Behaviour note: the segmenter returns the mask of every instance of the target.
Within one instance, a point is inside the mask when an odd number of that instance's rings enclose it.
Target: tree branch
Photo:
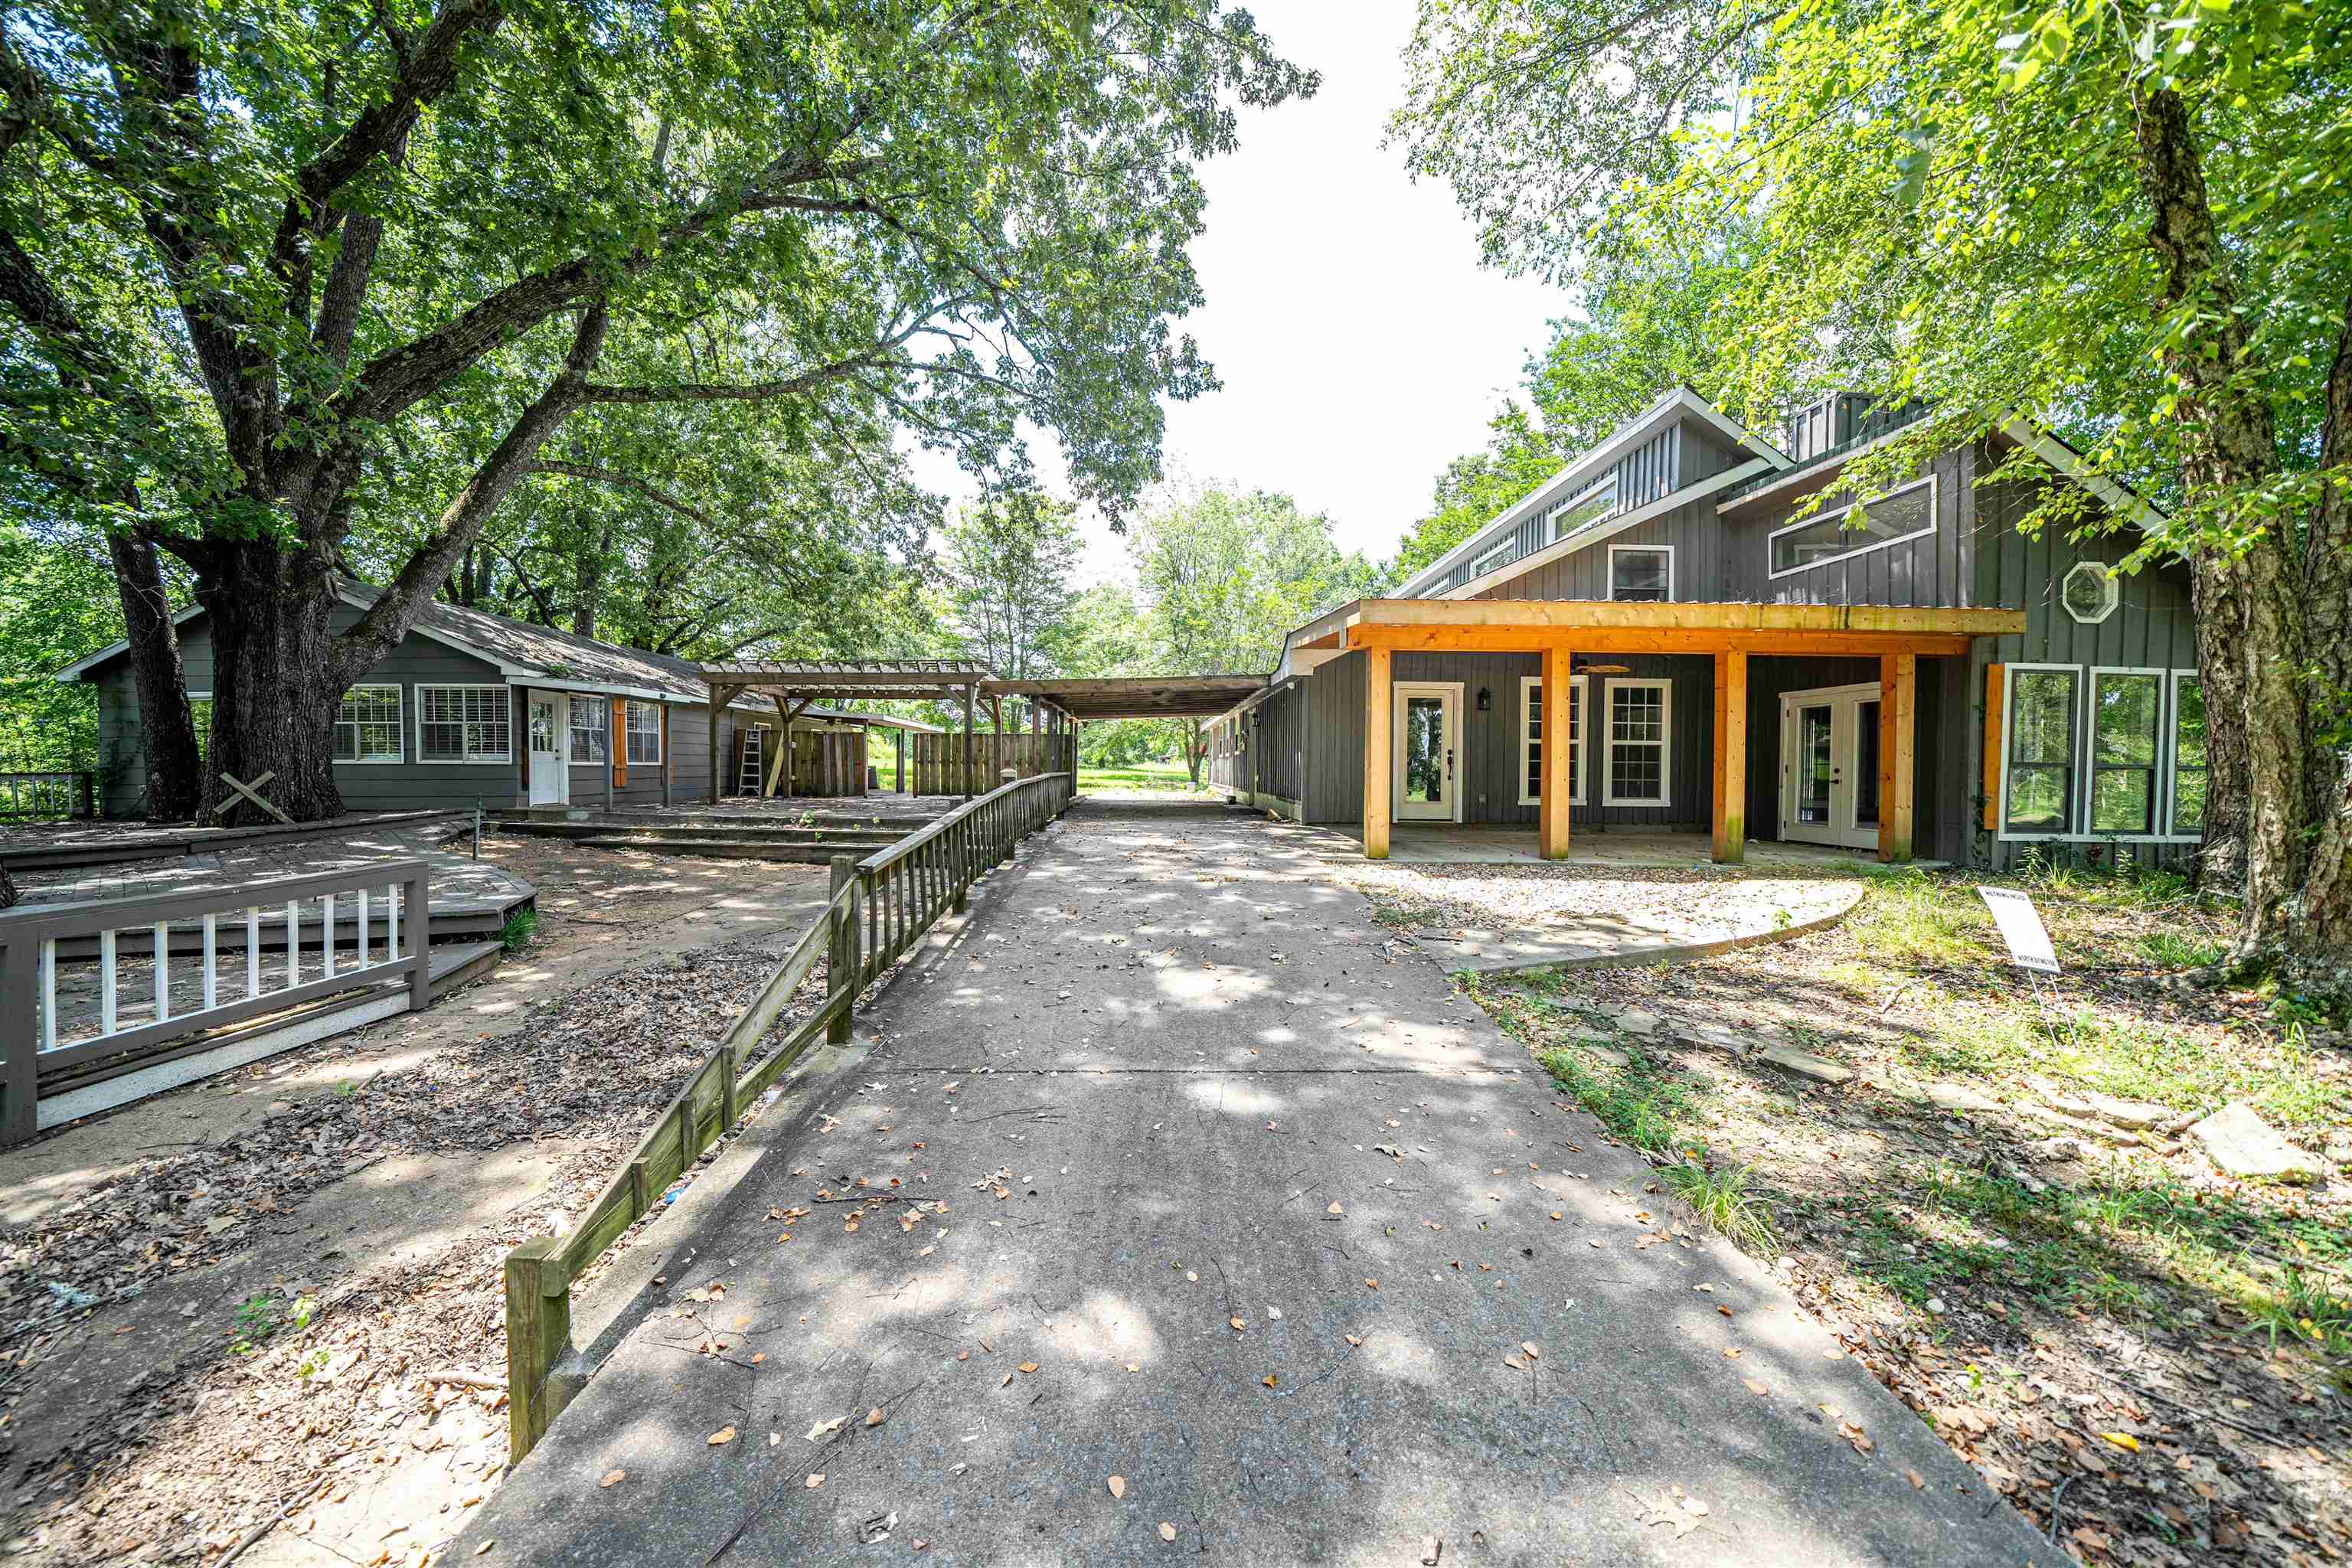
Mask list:
[[[711,517],[705,511],[640,478],[597,466],[566,461],[534,461],[527,467],[527,473],[575,478],[629,490],[710,528],[716,526]]]
[[[418,615],[482,527],[530,466],[540,447],[585,400],[586,377],[600,354],[609,325],[609,312],[601,298],[584,309],[562,367],[539,399],[527,408],[445,511],[432,532],[417,546],[393,582],[357,624],[335,641],[340,683],[346,685],[391,654],[411,629]]]

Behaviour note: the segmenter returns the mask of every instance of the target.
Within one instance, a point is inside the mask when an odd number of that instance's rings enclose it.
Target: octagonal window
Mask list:
[[[2096,562],[2084,562],[2070,569],[2062,582],[2061,600],[2067,612],[2077,623],[2096,624],[2107,619],[2120,605],[2120,584],[2108,567]]]

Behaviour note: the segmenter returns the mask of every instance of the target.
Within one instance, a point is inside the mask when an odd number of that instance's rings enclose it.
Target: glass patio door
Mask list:
[[[1780,837],[1784,839],[1859,848],[1876,847],[1878,831],[1880,688],[1874,684],[1788,693],[1782,697]]]
[[[1462,820],[1459,778],[1461,685],[1399,682],[1394,686],[1392,816],[1398,821],[1458,821]]]

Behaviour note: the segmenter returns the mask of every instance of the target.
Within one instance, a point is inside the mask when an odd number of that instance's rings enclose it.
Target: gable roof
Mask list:
[[[656,700],[709,700],[701,666],[691,660],[615,645],[478,610],[428,600],[419,614],[411,634],[456,648],[496,666],[503,676],[557,689],[574,689]],[[127,651],[128,640],[119,640],[57,671],[55,679],[78,680]],[[365,611],[383,592],[378,586],[343,576],[337,583],[338,596],[347,605]],[[190,605],[173,616],[176,626],[204,614],[201,606]]]
[[[1786,468],[1791,460],[1771,442],[1719,409],[1685,384],[1678,384],[1616,428],[1609,437],[1567,463],[1515,505],[1478,528],[1458,544],[1391,591],[1398,597],[1412,597],[1427,592],[1464,561],[1475,556],[1529,517],[1602,477],[1603,472],[1675,418],[1695,418],[1728,441],[1734,448],[1761,457],[1772,468]]]

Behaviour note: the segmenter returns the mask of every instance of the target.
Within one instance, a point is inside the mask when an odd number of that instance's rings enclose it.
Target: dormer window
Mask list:
[[[1664,602],[1673,599],[1673,550],[1671,546],[1633,545],[1612,545],[1609,552],[1611,599],[1621,602]]]
[[[1606,518],[1615,510],[1617,489],[1615,479],[1612,476],[1552,509],[1549,516],[1549,537],[1555,542]]]

